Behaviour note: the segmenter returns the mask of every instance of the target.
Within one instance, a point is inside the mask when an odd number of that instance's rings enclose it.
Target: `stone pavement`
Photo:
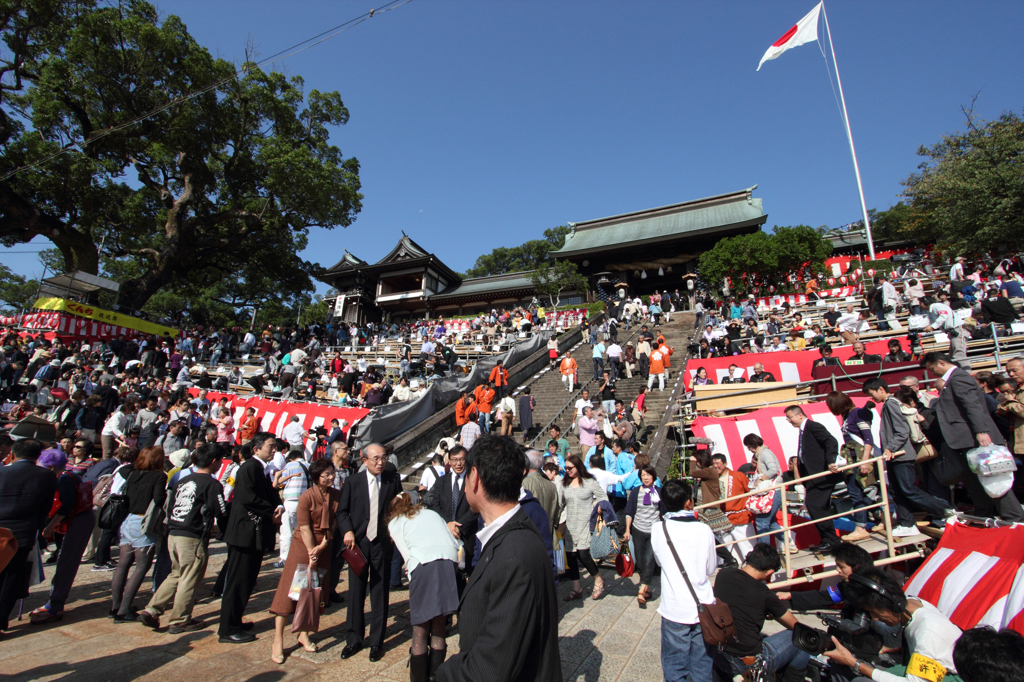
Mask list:
[[[46,625],[29,625],[28,612],[45,604],[50,582],[34,586],[24,605],[24,619],[18,622],[16,609],[8,632],[0,636],[0,679],[16,681],[118,682],[132,680],[171,682],[277,682],[283,680],[367,682],[406,682],[410,677],[406,666],[411,635],[407,588],[391,592],[384,661],[370,664],[367,649],[346,661],[340,661],[347,605],[332,605],[321,617],[321,632],[311,637],[321,650],[311,654],[298,647],[286,627],[286,662],[280,666],[270,660],[274,617],[268,611],[281,572],[270,566],[276,558],[266,559],[244,619],[255,623],[256,642],[242,645],[219,644],[216,633],[220,602],[210,596],[213,582],[226,557],[226,546],[214,542],[210,563],[193,616],[207,624],[205,629],[177,636],[150,629],[138,623],[116,623],[109,618],[111,573],[92,573],[91,562],[81,565],[62,622]],[[591,580],[582,582],[587,599],[564,603],[570,584],[559,584],[559,643],[565,682],[661,681],[659,599],[654,599],[642,610],[636,601],[639,578],[620,579],[606,563],[601,572],[606,582],[606,594],[598,601],[590,599]],[[134,602],[139,610],[148,603],[152,579],[147,579]],[[449,653],[458,652],[458,627],[448,639]],[[802,622],[821,628],[820,622],[811,616],[797,615]],[[767,635],[782,627],[770,621],[764,627]],[[660,579],[654,579],[655,596],[660,595]],[[347,587],[344,570],[341,589]]]
[[[407,663],[411,629],[408,619],[408,590],[392,591],[384,660],[371,665],[366,650],[343,663],[340,659],[346,605],[334,605],[322,616],[320,633],[313,636],[321,651],[309,654],[286,638],[286,662],[279,666],[270,660],[274,618],[268,611],[280,572],[265,562],[245,619],[256,623],[257,642],[243,645],[219,644],[216,635],[219,601],[209,597],[213,581],[225,558],[225,545],[215,542],[209,568],[194,615],[208,624],[203,630],[176,636],[149,629],[138,623],[116,623],[108,618],[110,573],[91,573],[91,564],[82,564],[62,622],[46,625],[30,625],[26,619],[29,611],[45,603],[49,582],[34,586],[24,605],[24,621],[13,616],[10,630],[0,638],[0,679],[44,681],[201,680],[272,682],[289,679],[403,682],[408,679]],[[569,584],[559,585],[560,643],[564,679],[590,682],[622,680],[660,680],[660,618],[657,614],[657,599],[640,610],[635,599],[638,578],[620,579],[608,567],[602,571],[609,589],[603,599],[561,602]],[[151,581],[147,580],[134,603],[140,610],[149,601]],[[458,651],[457,627],[449,639],[449,652]]]

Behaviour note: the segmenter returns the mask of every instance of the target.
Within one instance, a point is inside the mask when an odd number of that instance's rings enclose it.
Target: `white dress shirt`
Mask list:
[[[476,536],[481,544],[481,550],[485,547],[490,538],[504,525],[508,522],[515,513],[521,508],[517,502],[511,509],[501,516],[496,519],[490,524],[486,525],[483,529],[478,531]]]

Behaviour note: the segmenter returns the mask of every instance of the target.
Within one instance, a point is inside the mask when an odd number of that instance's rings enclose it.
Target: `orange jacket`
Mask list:
[[[565,357],[560,364],[560,371],[562,375],[575,375],[578,369],[578,365],[574,359],[570,357]]]
[[[670,356],[674,353],[673,349],[666,344],[664,344],[659,347],[659,349],[662,353],[663,359],[663,363],[666,368],[670,368]]]
[[[477,414],[477,406],[475,401],[471,401],[467,406],[464,399],[459,399],[456,404],[455,413],[456,425],[460,427],[471,421],[471,415]]]
[[[489,414],[491,411],[493,401],[496,395],[496,391],[488,386],[481,384],[474,391],[476,405],[479,412]]]
[[[746,498],[742,498],[724,503],[725,509],[731,523],[735,526],[741,526],[753,522],[753,514],[745,508]],[[748,480],[746,476],[738,472],[729,470],[727,474],[726,489],[720,491],[721,498],[726,498],[750,492]]]
[[[254,415],[245,419],[239,431],[240,438],[244,440],[251,440],[257,432],[258,428],[258,420]]]
[[[668,354],[663,351],[660,346],[657,350],[653,351],[650,357],[649,372],[651,374],[663,374],[665,371],[665,360],[667,360]]]
[[[502,367],[495,366],[490,372],[489,379],[496,386],[508,385],[508,371]]]

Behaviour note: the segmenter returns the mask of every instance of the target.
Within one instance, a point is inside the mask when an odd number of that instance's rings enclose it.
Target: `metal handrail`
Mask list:
[[[839,467],[834,471],[830,469],[819,473],[774,484],[763,488],[696,506],[694,510],[715,507],[728,502],[763,494],[777,490],[781,492],[782,531],[784,538],[784,553],[787,577],[792,575],[790,530],[815,524],[821,521],[847,516],[857,510],[882,507],[889,556],[895,556],[895,545],[892,538],[892,524],[887,482],[885,476],[884,455],[861,460]],[[804,482],[835,474],[873,462],[877,467],[879,484],[883,501],[869,506],[791,526],[789,522],[788,505],[786,497],[786,490],[789,486],[802,485]],[[774,531],[718,544],[715,547],[724,547],[779,532]]]

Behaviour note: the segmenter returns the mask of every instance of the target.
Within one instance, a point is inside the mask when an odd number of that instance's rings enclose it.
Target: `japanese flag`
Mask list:
[[[813,10],[804,17],[767,49],[758,66],[758,71],[765,62],[776,58],[789,49],[818,40],[817,27],[822,4],[820,2]]]

